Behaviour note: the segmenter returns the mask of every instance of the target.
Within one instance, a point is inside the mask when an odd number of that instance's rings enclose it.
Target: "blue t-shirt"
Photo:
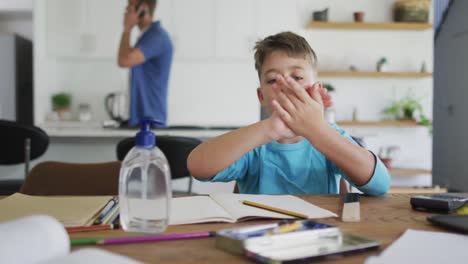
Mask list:
[[[131,70],[130,109],[129,125],[132,126],[139,124],[141,118],[147,117],[161,121],[165,127],[167,116],[167,94],[169,77],[173,54],[173,47],[168,33],[161,26],[160,21],[152,23],[146,31],[137,42],[136,47],[141,50],[145,58],[145,62],[139,65],[134,66]]]
[[[237,181],[240,192],[250,194],[334,194],[339,193],[339,182],[342,177],[365,194],[378,196],[386,193],[390,185],[390,175],[388,171],[381,161],[374,155],[376,162],[374,173],[372,177],[365,185],[359,186],[355,185],[335,164],[328,159],[311,144],[306,139],[302,139],[300,142],[292,144],[281,144],[277,142],[273,142],[259,147],[247,153],[234,163],[209,180],[222,182]],[[335,125],[331,125],[342,135],[348,139],[354,142],[346,132]]]

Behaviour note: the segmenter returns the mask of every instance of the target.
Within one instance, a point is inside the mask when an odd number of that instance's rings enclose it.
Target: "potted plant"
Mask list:
[[[332,92],[336,91],[335,90],[334,86],[328,83],[324,83],[323,86],[329,93]]]
[[[70,113],[71,101],[71,95],[66,93],[61,92],[63,93],[59,93],[52,95],[52,99],[51,97],[52,103],[53,111],[57,112],[58,115],[60,120],[66,120]]]
[[[377,62],[376,68],[377,72],[386,72],[387,70],[388,61],[386,57],[381,57]]]
[[[325,120],[330,123],[334,123],[336,122],[335,117],[335,109],[333,106],[325,109],[324,116]],[[335,91],[335,90],[334,86],[328,83],[324,83],[323,86],[326,90],[327,88],[328,93],[331,93]]]
[[[393,102],[391,105],[383,110],[383,113],[395,120],[411,120],[417,122],[421,125],[431,127],[432,124],[428,117],[424,113],[423,108],[420,102],[420,99],[415,98],[411,95],[407,95],[398,101]]]

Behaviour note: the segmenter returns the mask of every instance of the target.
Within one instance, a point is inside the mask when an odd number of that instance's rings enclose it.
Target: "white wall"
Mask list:
[[[353,11],[366,11],[365,20],[375,22],[390,21],[393,0],[313,0],[249,0],[239,1],[223,0],[160,0],[158,16],[173,38],[176,54],[170,82],[169,101],[169,124],[226,125],[244,125],[258,120],[260,114],[255,92],[258,82],[254,69],[251,49],[256,39],[284,30],[293,30],[305,36],[317,53],[320,69],[346,70],[352,64],[363,70],[374,70],[376,62],[382,56],[388,57],[390,70],[401,71],[418,71],[425,60],[429,72],[433,69],[433,31],[310,30],[305,28],[313,11],[329,7],[329,18],[333,21],[351,21]],[[109,23],[106,37],[113,31],[115,35],[108,43],[109,48],[106,54],[57,56],[49,51],[46,2],[59,0],[37,0],[35,13],[36,57],[36,120],[44,120],[45,114],[51,110],[49,100],[51,93],[62,90],[73,93],[75,106],[81,102],[91,103],[95,118],[101,120],[107,118],[103,105],[104,95],[114,91],[123,91],[127,89],[128,77],[127,72],[116,67],[114,38],[120,35],[120,24]],[[432,78],[414,79],[381,79],[325,78],[321,80],[332,83],[338,91],[334,95],[338,120],[349,120],[356,106],[360,120],[381,120],[381,110],[410,91],[422,100],[426,115],[432,116]],[[401,154],[394,164],[401,167],[431,168],[431,138],[426,128],[351,128],[352,134],[365,137],[370,149],[376,152],[381,146],[396,145],[401,146]],[[122,12],[115,6],[110,10],[102,10],[111,21],[121,21]],[[85,31],[96,36],[99,44],[99,34],[80,25],[75,34],[81,34]],[[428,184],[427,178],[418,183]]]

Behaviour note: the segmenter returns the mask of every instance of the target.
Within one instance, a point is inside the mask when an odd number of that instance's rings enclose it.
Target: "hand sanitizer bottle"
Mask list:
[[[166,230],[168,223],[170,208],[170,201],[172,197],[170,169],[166,157],[157,146],[155,134],[151,132],[151,125],[160,123],[149,119],[145,119],[141,121],[141,130],[137,133],[135,141],[135,146],[126,156],[121,166],[119,184],[120,222],[123,229],[130,232],[162,233]]]

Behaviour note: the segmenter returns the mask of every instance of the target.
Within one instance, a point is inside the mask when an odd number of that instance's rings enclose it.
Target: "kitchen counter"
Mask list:
[[[101,123],[97,122],[82,123],[78,122],[50,122],[39,125],[50,137],[50,144],[45,154],[31,163],[32,167],[41,162],[48,161],[55,161],[75,163],[90,163],[107,162],[116,160],[116,146],[123,138],[132,137],[137,133],[138,129],[103,128]],[[195,137],[204,140],[229,132],[234,128],[217,129],[198,127],[175,127],[167,129],[153,129],[157,135],[165,135]],[[235,183],[210,183],[194,181],[192,191],[199,193],[226,192],[232,192]],[[4,179],[24,179],[24,165],[15,165],[13,166],[5,166],[0,169],[0,176]],[[176,191],[186,191],[189,183],[188,178],[180,178],[172,181],[172,188]]]
[[[104,128],[101,123],[95,122],[84,123],[76,122],[52,122],[39,125],[51,138],[116,138],[133,137],[138,131],[138,129],[124,128]],[[172,127],[161,129],[153,129],[156,135],[160,135],[179,136],[201,138],[203,139],[215,137],[231,131],[236,128],[204,127],[189,127],[186,126],[182,127]]]

